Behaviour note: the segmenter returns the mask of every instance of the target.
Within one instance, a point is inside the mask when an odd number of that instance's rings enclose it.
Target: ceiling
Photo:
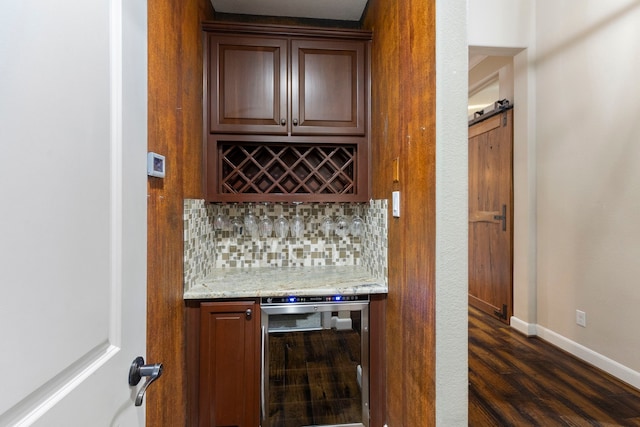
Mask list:
[[[210,0],[216,12],[238,14],[292,17],[354,21],[359,21],[366,6],[368,0]]]

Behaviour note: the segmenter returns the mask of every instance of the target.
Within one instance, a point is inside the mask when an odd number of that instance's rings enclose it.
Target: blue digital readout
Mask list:
[[[351,295],[337,295],[315,296],[302,296],[291,295],[284,297],[273,297],[263,298],[263,303],[272,304],[283,303],[287,304],[310,303],[325,303],[334,302],[338,303],[354,301],[367,300],[367,296]]]

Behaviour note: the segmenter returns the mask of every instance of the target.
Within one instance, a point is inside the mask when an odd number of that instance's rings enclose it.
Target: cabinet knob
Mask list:
[[[284,118],[282,118],[280,122],[281,126],[285,126],[286,124],[286,119]]]
[[[247,309],[245,313],[247,319],[250,319],[252,315],[252,311],[251,309]]]
[[[293,125],[296,126],[298,125],[298,119],[293,119]]]

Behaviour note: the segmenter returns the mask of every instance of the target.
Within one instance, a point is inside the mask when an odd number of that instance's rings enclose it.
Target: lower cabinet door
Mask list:
[[[199,408],[200,427],[255,427],[259,425],[259,404],[260,347],[259,338],[260,325],[259,306],[253,301],[239,302],[214,302],[202,303],[200,309],[201,322],[200,329],[200,375]]]

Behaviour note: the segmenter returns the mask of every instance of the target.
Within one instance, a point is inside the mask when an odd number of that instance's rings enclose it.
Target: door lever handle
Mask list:
[[[148,378],[138,393],[135,400],[135,406],[141,406],[144,394],[149,385],[161,376],[163,369],[163,365],[159,363],[157,364],[144,364],[144,358],[139,355],[132,363],[130,368],[128,382],[130,386],[136,386],[140,381],[143,376]]]

